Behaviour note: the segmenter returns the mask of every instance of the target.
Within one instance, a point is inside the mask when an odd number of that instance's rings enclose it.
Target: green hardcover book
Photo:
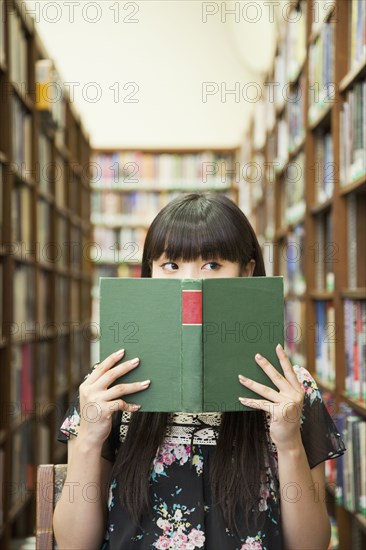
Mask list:
[[[238,373],[276,389],[271,381],[254,360],[255,353],[259,353],[268,359],[278,371],[283,372],[274,349],[279,342],[283,345],[284,319],[283,277],[254,277],[199,279],[119,278],[101,277],[100,282],[100,360],[123,347],[126,351],[122,362],[135,357],[140,357],[140,365],[114,383],[126,383],[151,379],[150,387],[146,390],[122,397],[127,402],[135,402],[141,405],[141,411],[164,412],[198,412],[241,411],[245,409],[237,397],[259,397],[238,382]]]

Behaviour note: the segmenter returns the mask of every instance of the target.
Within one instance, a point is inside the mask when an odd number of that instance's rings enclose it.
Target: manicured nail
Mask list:
[[[258,352],[255,356],[256,359],[259,360],[263,359],[263,358]]]
[[[241,381],[245,382],[247,379],[246,377],[240,374],[238,376],[240,381]]]
[[[246,404],[247,403],[247,399],[240,397],[238,398],[239,400],[242,404]]]
[[[132,411],[138,411],[141,407],[141,405],[132,405]]]
[[[131,362],[133,364],[138,364],[139,362],[139,358],[135,357],[137,358],[132,359]]]
[[[145,386],[149,385],[151,381],[150,380],[146,380],[140,383],[141,386]]]
[[[123,355],[125,351],[125,349],[121,349],[114,354],[118,357],[119,357]]]
[[[280,351],[283,351],[283,348],[281,344],[280,343],[277,345],[277,349]]]

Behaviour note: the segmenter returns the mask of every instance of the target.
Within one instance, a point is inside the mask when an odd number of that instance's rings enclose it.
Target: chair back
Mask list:
[[[47,464],[45,465],[38,465],[37,470],[36,499],[36,550],[57,550],[57,546],[53,534],[53,514],[56,503],[60,497],[67,473],[67,464]]]

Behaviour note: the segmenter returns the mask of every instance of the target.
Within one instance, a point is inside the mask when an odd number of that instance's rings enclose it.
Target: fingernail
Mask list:
[[[150,380],[146,380],[140,383],[141,386],[145,386],[149,385],[151,381]]]
[[[131,362],[133,364],[137,364],[139,362],[139,358],[135,357],[137,358],[132,359]]]
[[[114,354],[118,357],[124,354],[125,350],[126,349],[121,349]]]
[[[244,404],[245,404],[247,400],[244,398],[238,397],[240,398],[238,398],[241,403]]]
[[[132,410],[135,411],[139,410],[141,407],[141,405],[132,405]]]
[[[246,377],[240,374],[238,376],[241,382],[242,381],[246,381],[247,379]]]
[[[283,352],[284,350],[281,344],[279,343],[277,346],[277,348],[278,350]]]
[[[255,358],[259,360],[263,358],[258,352],[255,356]]]

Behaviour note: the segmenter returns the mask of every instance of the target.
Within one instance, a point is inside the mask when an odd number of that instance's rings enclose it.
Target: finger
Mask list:
[[[123,412],[123,411],[130,412],[135,412],[140,410],[141,409],[141,405],[137,405],[136,403],[127,403],[121,399],[119,401],[119,410]]]
[[[126,403],[125,401],[121,400],[117,400],[112,402],[111,401],[111,406],[115,406],[117,410],[129,412],[134,412],[138,411],[141,407],[142,406],[137,404],[131,403]]]
[[[263,369],[266,374],[279,390],[284,391],[289,389],[289,381],[279,372],[275,368],[266,358],[257,353],[255,356],[255,359],[259,366]]]
[[[130,371],[138,366],[139,362],[139,358],[135,358],[128,361],[126,361],[116,366],[105,371],[95,382],[95,389],[106,389],[117,379],[123,376]]]
[[[84,383],[87,385],[94,383],[97,380],[107,371],[113,367],[123,356],[126,350],[122,349],[118,351],[108,356],[108,357],[98,364],[93,369],[91,373],[85,381]]]
[[[145,381],[126,384],[118,384],[108,389],[105,394],[105,399],[109,401],[115,399],[124,395],[128,395],[134,393],[147,389],[150,385],[151,381],[146,379]]]
[[[260,383],[254,381],[242,375],[239,375],[239,379],[240,383],[249,389],[261,396],[265,398],[274,402],[279,402],[281,397],[280,393],[271,388]]]
[[[286,378],[291,384],[295,389],[301,389],[301,385],[297,377],[293,367],[285,351],[279,343],[276,347],[276,352],[280,362]]]
[[[252,408],[258,410],[262,410],[268,413],[273,413],[274,407],[274,403],[264,400],[253,399],[249,398],[245,398],[239,397],[239,401],[244,405]]]

